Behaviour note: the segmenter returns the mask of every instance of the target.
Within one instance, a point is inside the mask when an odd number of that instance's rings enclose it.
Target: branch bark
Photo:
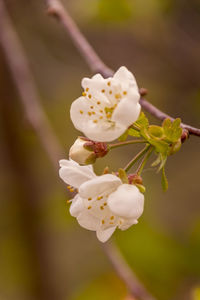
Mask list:
[[[41,143],[44,149],[47,153],[52,163],[57,170],[58,168],[58,161],[62,156],[63,151],[59,142],[46,116],[40,103],[40,98],[31,73],[30,70],[28,61],[23,48],[16,32],[8,14],[3,0],[0,0],[0,44],[2,48],[9,68],[14,82],[19,94],[21,103],[24,110],[24,114],[29,122],[33,128]]]
[[[131,294],[135,298],[139,300],[154,300],[156,299],[152,296],[150,294],[141,283],[137,278],[133,272],[128,266],[125,260],[122,256],[121,253],[114,243],[110,242],[108,242],[102,245],[103,249],[110,261],[119,277],[123,280]]]
[[[90,44],[85,37],[81,32],[76,24],[59,0],[44,0],[47,6],[47,13],[51,16],[55,17],[63,26],[66,31],[67,31],[78,50],[85,60],[92,72],[97,73],[101,73],[105,77],[111,77],[114,73],[114,71],[107,67]],[[168,116],[171,120],[175,119],[163,112],[143,98],[141,98],[140,103],[144,110],[145,110],[158,119],[163,120]],[[188,130],[189,134],[195,135],[196,136],[200,136],[200,129],[191,126],[187,124],[181,123],[182,128]]]

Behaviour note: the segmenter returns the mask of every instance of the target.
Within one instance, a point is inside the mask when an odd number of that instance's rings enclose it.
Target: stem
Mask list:
[[[109,149],[113,149],[127,145],[131,144],[146,143],[148,142],[145,140],[131,140],[129,141],[121,142],[114,144],[109,144]]]
[[[139,166],[136,172],[138,175],[141,175],[142,171],[150,156],[153,150],[153,148],[154,147],[150,146],[149,150],[144,157]]]
[[[138,153],[125,167],[124,169],[127,173],[131,167],[147,152],[151,146],[152,145],[146,145],[145,148]]]

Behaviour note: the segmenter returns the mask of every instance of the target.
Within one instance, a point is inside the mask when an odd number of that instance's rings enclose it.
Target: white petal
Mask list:
[[[74,217],[78,217],[78,216],[85,208],[83,202],[83,200],[79,195],[78,193],[74,198],[73,200],[72,198],[72,202],[69,210],[71,215]]]
[[[61,160],[60,163],[61,167],[59,171],[60,178],[66,183],[76,188],[79,188],[80,185],[85,182],[96,177],[96,176],[91,167],[92,166],[79,166],[78,164],[71,160]]]
[[[114,140],[121,136],[127,128],[127,127],[122,124],[114,124],[106,122],[102,122],[97,124],[92,122],[89,122],[87,128],[85,127],[84,131],[82,130],[87,137],[92,140],[102,142],[109,142]]]
[[[96,234],[98,239],[100,239],[98,240],[104,243],[105,242],[110,238],[114,231],[115,231],[116,227],[115,226],[110,228],[109,228],[105,230],[97,230]]]
[[[114,75],[113,78],[120,81],[123,87],[123,84],[130,85],[133,87],[133,86],[137,87],[136,79],[135,78],[133,74],[124,66],[120,67]]]
[[[94,216],[92,215],[85,209],[85,210],[80,213],[77,218],[77,220],[80,225],[81,226],[86,229],[94,231],[98,230],[100,225],[100,220]]]
[[[138,222],[137,220],[133,219],[121,219],[121,221],[119,225],[118,224],[119,229],[124,230],[126,230],[133,225],[137,224]]]
[[[122,184],[121,180],[116,176],[111,174],[104,174],[106,175],[99,176],[82,184],[79,191],[81,197],[86,198],[90,197],[92,198],[103,195],[104,194],[109,194],[117,189],[118,186]]]
[[[131,219],[129,218],[136,220],[140,217],[143,212],[144,200],[144,196],[135,185],[124,184],[120,186],[119,185],[118,189],[109,195],[107,202],[110,209],[113,213],[114,214],[122,218],[126,218]]]
[[[136,121],[138,118],[140,113],[141,107],[139,103],[135,102],[136,97],[139,101],[139,94],[137,93],[135,93],[135,98],[131,99],[130,97],[126,97],[120,101],[113,113],[111,120],[115,122],[125,126],[126,128]]]

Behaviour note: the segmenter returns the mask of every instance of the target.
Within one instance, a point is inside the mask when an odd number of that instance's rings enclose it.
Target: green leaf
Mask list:
[[[119,177],[123,183],[128,183],[128,178],[126,173],[124,169],[120,168],[118,171],[119,175]]]
[[[155,125],[151,125],[150,127],[149,125],[148,131],[149,135],[154,138],[160,139],[163,138],[164,134],[164,131],[162,127]]]
[[[145,186],[144,186],[141,184],[135,184],[139,190],[140,192],[144,194],[146,190]]]
[[[181,119],[179,118],[175,119],[173,122],[168,118],[166,119],[165,119],[162,125],[163,127],[164,133],[166,137],[166,141],[167,140],[172,143],[173,143],[177,142],[180,138],[182,133],[182,128],[180,127],[181,121]]]
[[[161,159],[159,154],[156,159],[151,165],[153,167],[154,167],[160,164],[161,163]]]
[[[142,128],[148,128],[149,124],[149,122],[147,118],[144,113],[145,112],[141,112],[139,117],[137,121],[134,123],[137,127]]]
[[[117,139],[120,141],[125,141],[127,138],[129,134],[129,129],[128,129]]]
[[[128,131],[128,135],[136,137],[141,137],[141,136],[140,132],[132,128],[129,128]]]
[[[161,180],[162,184],[162,189],[163,187],[164,192],[167,191],[168,187],[168,181],[166,176],[164,166],[162,169],[162,176]]]

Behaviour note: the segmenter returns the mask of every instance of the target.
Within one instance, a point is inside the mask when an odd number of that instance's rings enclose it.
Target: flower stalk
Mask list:
[[[126,173],[127,172],[131,169],[131,168],[140,158],[144,156],[151,146],[152,145],[146,145],[145,148],[140,151],[130,162],[126,165],[124,169]]]
[[[113,144],[109,144],[108,146],[110,150],[113,149],[128,145],[132,144],[147,143],[147,141],[143,139],[144,140],[133,140],[121,142]]]

